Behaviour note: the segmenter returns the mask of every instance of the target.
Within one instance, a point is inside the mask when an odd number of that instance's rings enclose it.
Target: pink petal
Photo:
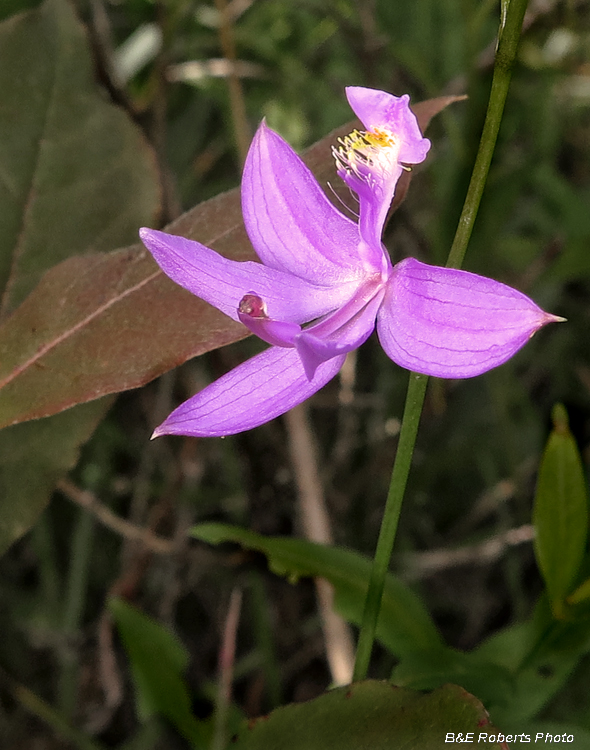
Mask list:
[[[409,108],[409,97],[405,95],[399,98],[385,92],[361,87],[347,87],[346,94],[351,106],[366,128],[366,132],[362,134],[355,132],[340,141],[340,146],[334,150],[339,175],[358,196],[360,204],[360,234],[369,247],[376,249],[381,248],[381,234],[397,184],[406,163],[414,164],[423,161],[430,147],[430,142],[422,136],[416,118]]]
[[[336,375],[344,361],[344,356],[336,357],[320,365],[311,381],[307,378],[300,358],[295,349],[271,347],[235,368],[182,404],[154,431],[153,437],[168,434],[208,437],[229,435],[252,429],[284,413],[311,396]]]
[[[234,320],[238,320],[238,306],[244,295],[252,292],[264,299],[269,317],[289,322],[304,323],[328,313],[342,305],[353,293],[358,283],[354,281],[339,286],[327,287],[317,286],[294,275],[276,270],[255,262],[238,262],[230,260],[201,244],[185,238],[150,229],[144,228],[140,230],[140,237],[164,272],[177,283],[219,309]]]
[[[464,271],[427,265],[409,257],[394,267],[377,321],[377,329],[382,346],[391,359],[406,369],[444,378],[463,378],[475,376],[503,363],[518,351],[540,327],[560,319],[543,311],[524,294],[502,283]]]
[[[350,105],[367,130],[385,129],[391,132],[400,142],[399,160],[405,164],[415,164],[420,163],[425,159],[430,147],[430,141],[422,136],[417,120],[409,106],[409,96],[396,97],[391,94],[375,89],[360,87],[346,87],[346,94]]]
[[[359,234],[357,225],[338,211],[327,198],[311,172],[288,144],[277,134],[262,123],[253,139],[245,165],[242,181],[242,207],[246,229],[256,251],[264,264],[272,268],[290,272],[317,285],[328,286],[357,275],[359,258],[358,253]]]
[[[375,319],[383,297],[384,289],[380,289],[375,295],[363,308],[346,320],[337,328],[331,329],[333,324],[346,309],[340,311],[305,330],[295,339],[296,348],[300,355],[307,375],[311,379],[320,363],[339,355],[344,354],[359,347],[369,338],[375,327]]]

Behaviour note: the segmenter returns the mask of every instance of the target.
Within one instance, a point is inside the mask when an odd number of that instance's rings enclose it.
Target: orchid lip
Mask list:
[[[365,280],[355,293],[353,297],[338,310],[331,314],[314,323],[304,331],[308,333],[312,333],[316,336],[323,338],[334,335],[360,312],[364,309],[380,290],[384,287],[384,281],[381,274],[374,274],[373,276]]]
[[[399,144],[393,133],[386,129],[376,128],[372,131],[363,131],[355,130],[347,136],[338,139],[340,146],[331,148],[335,159],[337,170],[341,177],[355,178],[365,183],[370,187],[374,187],[384,179],[390,179],[394,171],[393,167],[398,163]]]

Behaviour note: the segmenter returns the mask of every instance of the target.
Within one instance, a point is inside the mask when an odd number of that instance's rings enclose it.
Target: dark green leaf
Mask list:
[[[121,109],[109,103],[96,83],[87,36],[67,0],[46,0],[39,8],[12,17],[0,24],[0,203],[0,318],[14,309],[34,287],[48,268],[75,253],[89,250],[109,250],[134,240],[139,225],[153,220],[159,204],[159,186],[154,157],[140,132]]]
[[[68,0],[47,0],[37,8],[15,15],[0,23],[0,263],[0,317],[12,332],[9,315],[53,264],[79,251],[109,249],[131,241],[139,224],[153,220],[159,205],[158,177],[152,153],[138,129],[120,109],[110,104],[95,79],[87,37]],[[74,465],[80,445],[87,440],[109,403],[100,402],[36,424],[7,429],[0,433],[0,552],[29,528],[48,501],[56,479]],[[28,382],[19,394],[8,388],[2,391],[6,413],[1,427],[17,422],[11,416],[34,405],[35,417],[50,413],[36,408],[41,393],[46,389],[49,393],[81,363],[81,351],[72,351],[70,362],[63,360],[56,371],[40,360],[38,331],[59,321],[69,301],[61,288],[51,299],[43,298],[32,317],[0,346],[0,367],[33,359],[31,370],[44,375],[45,384]],[[98,346],[93,357],[101,361]],[[34,4],[22,2],[19,8]]]
[[[447,648],[434,651],[423,651],[405,655],[393,672],[391,679],[394,684],[415,689],[433,689],[448,683],[458,684],[487,704],[497,702],[514,693],[513,677],[509,669],[473,654]]]
[[[156,621],[121,599],[114,598],[109,601],[109,608],[114,617],[130,661],[136,689],[137,708],[140,719],[144,722],[156,714],[167,718],[195,748],[207,747],[208,732],[206,726],[195,718],[191,711],[191,698],[182,674],[188,665],[188,655],[184,647],[176,637]]]
[[[486,704],[495,723],[503,727],[516,727],[532,720],[539,712],[563,686],[581,658],[588,650],[590,643],[587,623],[559,622],[554,620],[547,599],[543,595],[538,603],[533,616],[525,622],[510,626],[495,634],[467,657],[477,662],[482,659],[502,667],[512,675],[512,689],[500,696],[496,696]]]
[[[366,681],[329,692],[312,701],[279,708],[269,715],[248,723],[231,746],[237,750],[323,750],[331,749],[350,750],[438,750],[455,741],[460,732],[459,742],[473,732],[468,741],[474,744],[484,735],[485,746],[491,748],[506,747],[500,742],[489,742],[488,738],[499,733],[489,722],[486,711],[476,699],[457,686],[447,685],[427,695],[394,686],[386,682]]]
[[[40,4],[40,0],[3,0],[0,4],[0,21],[1,21],[16,13],[27,10]]]
[[[219,524],[202,524],[193,528],[191,533],[194,537],[213,544],[229,541],[236,542],[249,549],[258,550],[268,557],[270,567],[275,573],[293,578],[304,576],[317,576],[325,578],[335,587],[335,606],[344,618],[355,624],[361,623],[371,566],[371,560],[354,551],[337,547],[330,547],[303,540],[288,538],[266,537],[241,528]],[[391,573],[386,580],[377,632],[378,639],[393,653],[399,656],[421,650],[436,650],[442,647],[440,635],[418,597]]]
[[[87,441],[111,404],[113,399],[105,398],[89,404],[85,404],[44,420],[14,426],[0,431],[0,555],[32,526],[49,501],[58,478],[77,464],[80,446]]]
[[[588,505],[585,480],[580,456],[574,439],[569,430],[567,416],[564,407],[558,404],[553,411],[554,427],[546,446],[539,471],[533,515],[535,530],[535,549],[537,560],[545,581],[554,615],[560,619],[565,615],[564,600],[571,591],[580,567],[586,545],[588,521]]]

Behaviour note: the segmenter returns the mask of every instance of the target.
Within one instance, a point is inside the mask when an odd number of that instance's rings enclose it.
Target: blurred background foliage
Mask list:
[[[108,747],[186,747],[172,728],[146,720],[139,728],[120,646],[113,632],[105,595],[116,592],[177,632],[190,656],[185,673],[198,717],[211,715],[220,639],[230,594],[236,585],[244,591],[235,674],[235,711],[255,716],[282,702],[319,695],[330,683],[312,583],[304,580],[293,585],[268,573],[264,558],[230,547],[212,548],[185,538],[196,521],[216,520],[242,525],[264,534],[301,534],[285,424],[281,419],[246,434],[223,440],[160,439],[150,444],[151,430],[179,401],[256,350],[258,342],[246,340],[193,361],[140,390],[121,395],[82,452],[79,463],[33,530],[15,544],[0,562],[0,663],[6,690],[0,699],[0,734],[5,749],[81,747],[94,734]],[[464,382],[431,381],[396,547],[395,567],[422,596],[447,642],[468,651],[494,632],[529,615],[542,588],[530,541],[502,549],[495,557],[456,564],[451,553],[430,569],[421,553],[479,543],[530,523],[536,472],[555,401],[564,402],[586,465],[590,435],[590,3],[582,0],[532,0],[494,161],[464,268],[508,282],[569,322],[540,332],[512,361],[484,376]],[[88,27],[98,77],[107,95],[141,125],[157,152],[164,195],[161,224],[240,181],[239,137],[251,135],[262,117],[300,150],[351,118],[342,89],[351,84],[375,86],[418,101],[443,94],[468,94],[470,98],[447,109],[428,129],[433,150],[387,230],[386,243],[395,260],[410,254],[431,263],[445,263],[466,189],[488,98],[499,9],[491,0],[237,0],[215,3],[192,0],[77,0],[77,11]],[[390,474],[407,380],[372,338],[358,353],[352,399],[343,399],[339,381],[331,384],[310,403],[320,465],[335,541],[372,556]],[[543,708],[541,719],[570,721],[590,730],[587,689],[590,658],[581,658],[561,692]],[[162,554],[102,524],[71,500],[82,490],[134,526],[178,541],[171,554]],[[48,724],[35,717],[43,714],[17,692],[20,684],[55,708]],[[371,675],[388,677],[394,658],[377,647]],[[35,0],[3,0],[0,19],[36,5]],[[65,741],[54,732],[62,720],[83,729]],[[232,79],[243,95],[245,117],[232,97]]]

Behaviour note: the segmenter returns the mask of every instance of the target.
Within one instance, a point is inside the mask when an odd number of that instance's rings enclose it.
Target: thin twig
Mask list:
[[[332,535],[318,468],[317,452],[313,435],[309,422],[306,404],[301,404],[286,414],[286,422],[289,435],[289,446],[298,494],[302,525],[306,538],[317,543],[332,544]],[[352,639],[347,624],[333,609],[333,588],[325,579],[316,578],[315,583],[319,609],[323,628],[328,662],[334,684],[339,685],[347,684],[351,681],[354,659],[354,653]]]
[[[69,499],[87,510],[101,523],[126,539],[139,542],[145,547],[157,554],[167,555],[173,553],[177,547],[175,541],[163,538],[146,529],[138,527],[117,515],[99,501],[93,493],[79,488],[67,478],[60,480],[57,484],[57,489]]]
[[[502,532],[480,543],[453,549],[442,549],[406,554],[403,558],[406,568],[402,576],[407,580],[415,580],[424,578],[446,569],[466,565],[482,565],[499,559],[505,552],[509,548],[530,542],[534,539],[535,532],[532,524],[527,524]]]

